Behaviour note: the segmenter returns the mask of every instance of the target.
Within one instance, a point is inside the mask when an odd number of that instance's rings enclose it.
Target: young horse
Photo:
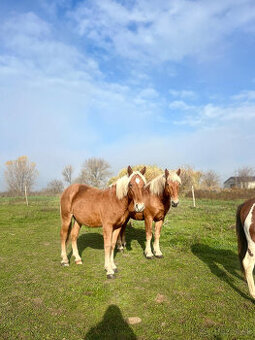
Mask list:
[[[153,259],[153,254],[151,250],[152,228],[152,222],[155,221],[155,237],[153,247],[155,256],[159,258],[163,257],[162,253],[159,246],[159,243],[161,228],[163,224],[165,216],[169,210],[171,205],[177,208],[179,201],[178,197],[179,187],[181,180],[179,176],[181,171],[180,169],[175,172],[173,171],[169,172],[166,168],[165,173],[155,178],[147,184],[143,191],[143,200],[145,204],[145,208],[143,212],[130,211],[130,218],[137,220],[145,220],[146,238],[146,244],[145,255],[147,259]],[[122,250],[125,245],[125,230],[128,220],[122,228],[118,240],[118,249]]]
[[[245,202],[238,207],[236,217],[236,230],[238,242],[238,253],[242,271],[243,269],[248,286],[250,294],[255,299],[255,289],[253,276],[253,272],[255,261],[255,198],[245,201]]]
[[[105,267],[108,278],[114,278],[114,273],[118,271],[114,261],[114,250],[117,238],[121,227],[127,220],[129,213],[129,208],[138,213],[144,211],[144,206],[142,194],[142,190],[146,182],[144,175],[146,168],[142,168],[141,172],[137,171],[133,172],[132,168],[129,166],[127,171],[128,175],[122,177],[112,186],[104,190],[99,189],[85,185],[78,184],[74,184],[68,187],[61,196],[61,213],[62,225],[60,234],[61,236],[62,259],[61,264],[65,266],[70,265],[66,253],[66,244],[70,234],[71,236],[73,253],[76,264],[82,264],[81,258],[78,252],[77,243],[77,238],[82,224],[91,227],[103,226],[103,230],[105,257]],[[74,224],[72,228],[72,219],[74,219]]]

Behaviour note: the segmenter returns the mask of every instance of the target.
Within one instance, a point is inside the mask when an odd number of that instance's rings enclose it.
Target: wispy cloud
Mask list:
[[[75,21],[79,34],[95,42],[110,53],[114,52],[124,57],[139,60],[149,60],[156,63],[170,60],[179,61],[188,56],[202,58],[216,56],[224,47],[223,42],[236,31],[254,34],[255,23],[255,6],[253,1],[235,1],[231,0],[225,1],[201,1],[177,0],[170,2],[159,1],[159,2],[141,0],[127,4],[111,0],[103,1],[96,0],[80,4],[75,11],[70,12],[70,16]]]

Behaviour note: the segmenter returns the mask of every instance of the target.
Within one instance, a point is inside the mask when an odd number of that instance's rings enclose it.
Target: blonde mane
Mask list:
[[[165,174],[161,174],[149,182],[146,186],[147,187],[149,187],[151,193],[157,195],[159,195],[163,193],[165,187],[166,179]],[[169,174],[168,179],[174,182],[176,181],[177,182],[181,184],[181,180],[179,176],[177,175],[175,171],[169,171]]]
[[[144,176],[138,171],[134,171],[130,176],[126,175],[118,179],[116,183],[115,182],[116,188],[116,195],[118,199],[122,199],[123,197],[127,196],[128,190],[128,185],[130,181],[135,175],[139,175],[141,177],[145,184],[146,184],[146,180]]]

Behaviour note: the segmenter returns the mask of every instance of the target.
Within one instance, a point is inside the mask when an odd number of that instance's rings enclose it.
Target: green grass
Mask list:
[[[104,254],[102,233],[101,229],[82,228],[78,243],[81,255],[84,262],[83,266],[76,266],[72,257],[70,267],[61,267],[59,232],[60,228],[59,207],[59,199],[55,197],[31,197],[29,207],[20,198],[4,198],[0,199],[0,339],[137,339],[251,339],[255,333],[254,313],[255,307],[249,296],[247,286],[242,277],[239,266],[234,225],[236,208],[240,201],[219,201],[201,200],[197,202],[197,208],[193,209],[191,200],[185,198],[177,209],[172,209],[166,219],[161,236],[161,249],[164,255],[163,259],[146,260],[143,255],[145,235],[143,222],[132,222],[133,226],[127,229],[127,249],[124,254],[116,253],[116,262],[119,272],[116,280],[107,280],[104,270]],[[143,321],[131,326],[125,321],[129,317],[138,317]]]

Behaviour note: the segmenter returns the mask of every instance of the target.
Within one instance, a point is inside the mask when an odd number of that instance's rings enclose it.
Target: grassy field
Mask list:
[[[0,262],[0,339],[122,339],[254,339],[255,329],[254,317],[255,306],[248,294],[248,289],[240,271],[239,266],[234,225],[236,208],[240,201],[221,201],[199,200],[194,210],[190,199],[182,199],[178,208],[172,209],[165,222],[161,238],[161,249],[164,255],[163,259],[146,260],[143,255],[145,235],[143,222],[133,222],[133,226],[127,229],[127,249],[124,254],[116,253],[116,260],[119,270],[116,280],[107,280],[103,269],[104,263],[103,239],[101,229],[90,229],[83,227],[78,242],[80,253],[84,262],[83,266],[76,266],[72,257],[70,267],[61,267],[59,232],[60,228],[59,207],[59,199],[55,197],[32,197],[28,207],[18,198],[0,198],[0,229],[1,233]],[[126,321],[131,317],[139,317],[142,322],[132,325]]]

